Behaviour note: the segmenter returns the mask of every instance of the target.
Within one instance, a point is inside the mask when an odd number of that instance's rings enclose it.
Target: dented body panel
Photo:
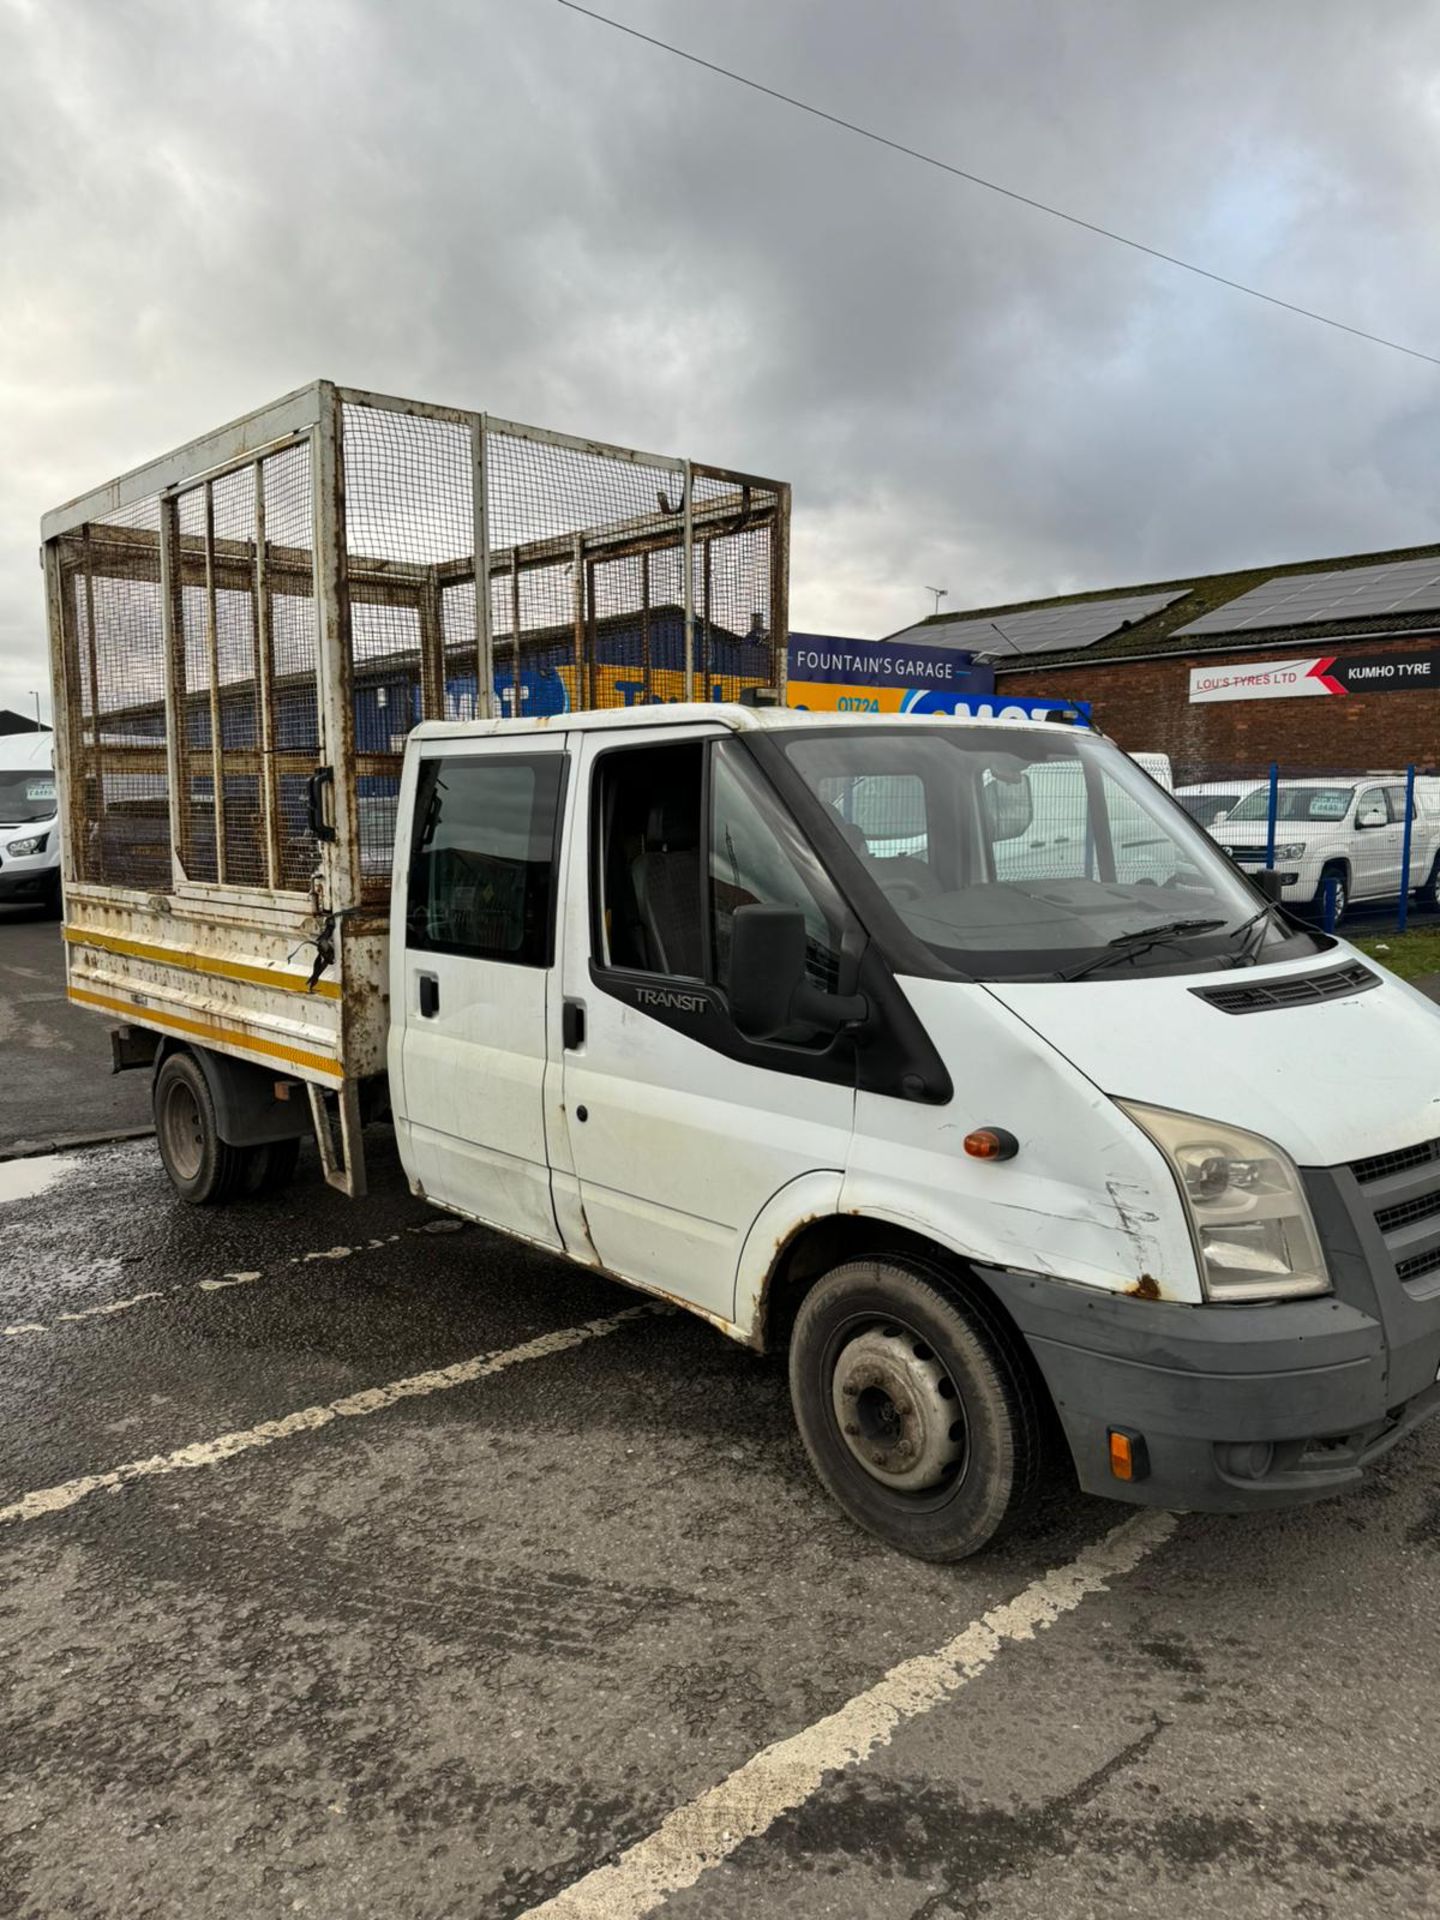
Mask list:
[[[900,984],[929,1032],[953,1037],[954,1099],[942,1108],[860,1094],[854,1143],[841,1206],[926,1234],[967,1260],[1060,1278],[1119,1293],[1155,1286],[1157,1297],[1198,1303],[1201,1294],[1193,1247],[1178,1205],[1173,1179],[1158,1151],[1090,1080],[1036,1037],[985,985],[909,978]],[[997,1165],[968,1157],[960,1144],[973,1128],[1004,1127],[1021,1143],[1015,1158]]]

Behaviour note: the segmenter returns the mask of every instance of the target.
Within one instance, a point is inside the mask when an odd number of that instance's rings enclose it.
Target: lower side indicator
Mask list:
[[[1111,1426],[1108,1430],[1109,1459],[1112,1476],[1124,1482],[1138,1482],[1148,1477],[1149,1470],[1148,1449],[1143,1435],[1134,1430]]]

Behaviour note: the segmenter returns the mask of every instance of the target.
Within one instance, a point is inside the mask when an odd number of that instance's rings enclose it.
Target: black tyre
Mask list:
[[[218,1205],[230,1200],[242,1186],[246,1170],[246,1151],[229,1145],[219,1137],[213,1101],[202,1068],[189,1052],[172,1052],[165,1057],[154,1080],[153,1105],[157,1140],[163,1164],[177,1193],[191,1205]]]
[[[276,1193],[287,1187],[296,1172],[301,1144],[298,1138],[271,1142],[245,1149],[246,1160],[243,1181],[245,1193],[256,1196]]]
[[[1416,894],[1421,906],[1432,912],[1440,913],[1440,855],[1437,855],[1428,877]]]
[[[850,1518],[889,1545],[917,1558],[938,1562],[961,1560],[982,1548],[1021,1511],[1038,1481],[1042,1428],[1031,1382],[1008,1329],[984,1305],[953,1288],[943,1269],[906,1255],[855,1261],[833,1270],[804,1297],[789,1348],[791,1395],[799,1431],[818,1476]]]
[[[1324,868],[1312,905],[1313,914],[1323,921],[1325,910],[1327,884],[1332,878],[1335,882],[1335,923],[1338,927],[1345,915],[1349,902],[1349,875],[1347,867],[1341,862],[1332,862]]]

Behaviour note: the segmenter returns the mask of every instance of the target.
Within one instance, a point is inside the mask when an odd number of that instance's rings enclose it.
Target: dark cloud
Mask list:
[[[319,373],[770,472],[795,482],[794,622],[863,634],[898,626],[925,609],[924,582],[948,585],[953,605],[1432,538],[1440,371],[1279,314],[824,126],[540,0],[233,2],[223,10],[126,0],[0,0],[0,704],[20,704],[41,668],[38,515],[58,500]],[[624,19],[1029,193],[1375,330],[1436,350],[1439,14],[1421,2],[1360,9],[1350,0],[1221,0],[1182,10],[1143,0],[982,4],[613,0]]]

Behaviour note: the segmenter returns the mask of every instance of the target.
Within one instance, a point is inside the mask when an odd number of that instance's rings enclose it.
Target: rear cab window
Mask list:
[[[551,965],[554,952],[556,850],[567,759],[562,753],[448,756],[420,762],[407,893],[406,940],[411,949],[535,967]]]

